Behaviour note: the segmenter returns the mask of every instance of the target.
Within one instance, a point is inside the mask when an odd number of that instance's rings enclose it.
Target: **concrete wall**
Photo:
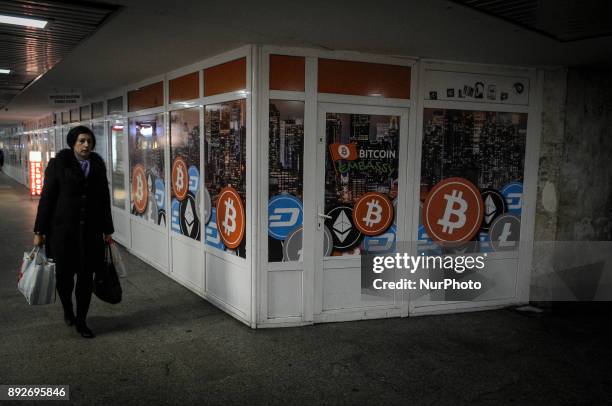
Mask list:
[[[565,135],[565,139],[560,172],[561,183],[558,213],[557,240],[591,241],[612,240],[612,70],[572,69],[568,71]]]
[[[612,243],[612,134],[612,70],[572,69],[550,69],[545,71],[542,122],[542,132],[539,165],[538,194],[536,213],[535,243],[531,290],[531,300],[538,301],[576,300],[586,301],[606,298],[612,283]]]

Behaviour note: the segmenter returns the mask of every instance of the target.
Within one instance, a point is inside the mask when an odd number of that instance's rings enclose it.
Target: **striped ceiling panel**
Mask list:
[[[48,1],[26,0],[0,0],[0,14],[18,17],[28,17],[49,21],[45,29],[40,29],[0,23],[0,68],[12,70],[10,74],[0,74],[0,109],[4,106],[38,77],[44,74],[71,52],[78,44],[97,30],[120,7],[113,5],[84,1]]]
[[[561,42],[567,42],[608,36],[612,36],[612,1],[606,0],[460,0],[453,0],[456,2],[544,35]]]

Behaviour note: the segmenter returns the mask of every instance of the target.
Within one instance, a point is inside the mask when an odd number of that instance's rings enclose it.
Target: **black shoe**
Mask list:
[[[94,338],[95,336],[93,332],[89,329],[85,323],[77,323],[75,324],[77,332],[84,338]]]
[[[64,316],[65,325],[70,326],[74,325],[75,321],[75,317],[73,313],[66,313],[65,311]]]

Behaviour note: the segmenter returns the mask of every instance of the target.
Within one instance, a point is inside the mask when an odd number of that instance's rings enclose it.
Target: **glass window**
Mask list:
[[[63,141],[62,136],[63,134],[61,128],[56,128],[55,133],[55,147],[54,151],[56,152],[60,151],[63,147]]]
[[[203,191],[203,199],[209,193],[211,200],[211,216],[205,229],[206,237],[206,244],[215,248],[231,252],[246,259],[246,127],[245,100],[238,100],[229,102],[205,106],[205,144],[204,148],[205,158],[205,187]],[[204,202],[205,208],[208,203]]]
[[[108,169],[108,140],[105,131],[105,126],[104,122],[96,122],[98,123],[93,123],[91,128],[96,138],[96,142],[95,151],[101,156],[105,163]]]
[[[518,249],[520,225],[527,119],[526,113],[441,109],[429,108],[424,110],[421,176],[421,200],[422,212],[418,231],[419,251],[432,255]]]
[[[103,116],[103,102],[95,102],[97,103],[92,103],[91,108],[91,117],[94,118],[98,118]]]
[[[131,209],[132,214],[142,217],[151,222],[165,227],[166,223],[165,197],[166,193],[164,165],[165,134],[163,114],[136,117],[129,120],[129,137],[130,183],[131,191],[130,195]]]
[[[125,209],[126,195],[125,180],[124,175],[126,162],[124,153],[125,139],[124,124],[110,124],[109,127],[111,138],[111,174],[112,196],[113,205],[118,208]]]
[[[268,214],[268,258],[269,262],[292,261],[302,261],[303,181],[304,101],[271,100],[269,110],[269,191]]]
[[[200,112],[199,107],[170,112],[170,130],[171,180],[171,228],[174,232],[185,235],[196,240],[200,240],[201,227],[200,222],[200,203],[201,199],[199,187],[200,183]],[[204,218],[208,223],[211,213],[210,198],[207,194],[204,210]]]
[[[324,255],[331,256],[359,255],[363,252],[368,253],[381,253],[395,250],[396,228],[394,217],[397,194],[398,179],[400,116],[335,113],[327,113],[326,120],[325,213],[329,217],[325,221],[325,233],[330,243],[324,243]]]

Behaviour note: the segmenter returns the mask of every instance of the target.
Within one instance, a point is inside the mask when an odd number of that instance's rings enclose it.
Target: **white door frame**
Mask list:
[[[361,104],[353,104],[326,102],[319,102],[317,110],[317,136],[305,141],[317,144],[312,150],[316,150],[316,174],[315,213],[312,221],[304,221],[305,227],[311,227],[314,240],[311,244],[314,261],[314,288],[313,315],[314,322],[319,322],[402,316],[408,314],[408,294],[401,291],[395,291],[393,305],[358,307],[347,309],[323,311],[323,271],[328,269],[360,266],[360,257],[349,258],[343,257],[335,258],[323,257],[323,227],[318,225],[325,221],[318,214],[324,207],[325,181],[325,164],[327,144],[326,139],[326,112],[355,114],[392,115],[400,117],[400,132],[398,172],[397,234],[396,241],[409,241],[408,230],[412,230],[412,208],[414,201],[412,194],[415,174],[411,172],[413,167],[407,163],[414,155],[414,151],[409,152],[409,146],[413,149],[409,134],[409,126],[410,110],[408,106],[404,107]]]

